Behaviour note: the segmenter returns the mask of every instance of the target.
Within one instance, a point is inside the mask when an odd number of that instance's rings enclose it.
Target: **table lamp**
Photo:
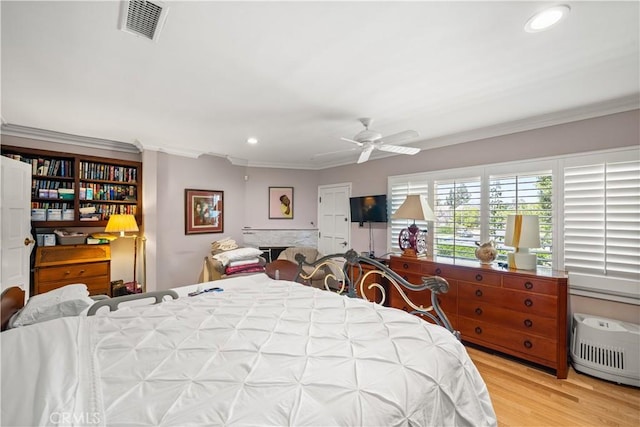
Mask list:
[[[138,248],[137,241],[139,236],[135,235],[131,236],[125,236],[125,232],[135,232],[139,231],[136,220],[134,215],[128,214],[112,214],[109,218],[105,231],[105,232],[112,233],[118,232],[120,237],[130,237],[134,239],[134,249],[133,282],[130,284],[134,293],[138,293],[138,284],[136,279],[137,263],[137,252]],[[144,293],[144,288],[140,290]]]
[[[413,220],[413,224],[402,230],[399,235],[399,246],[403,251],[403,256],[411,257],[415,257],[426,254],[426,230],[420,230],[415,222],[416,220],[429,221],[436,221],[436,217],[429,205],[425,197],[418,195],[408,195],[405,200],[392,216],[392,219],[406,219]]]
[[[528,252],[530,248],[539,248],[541,245],[539,227],[539,219],[537,215],[517,215],[509,215],[507,219],[505,239],[505,246],[510,246],[514,248],[514,252],[508,253],[508,264],[510,269],[536,270],[537,266],[537,254]]]

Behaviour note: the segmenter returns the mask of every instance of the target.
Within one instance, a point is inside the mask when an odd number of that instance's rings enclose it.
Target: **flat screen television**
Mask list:
[[[350,203],[351,221],[360,223],[369,222],[388,222],[387,211],[387,195],[373,195],[371,196],[350,197]]]

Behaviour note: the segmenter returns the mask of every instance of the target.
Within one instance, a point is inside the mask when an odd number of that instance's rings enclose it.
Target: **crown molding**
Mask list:
[[[538,129],[640,109],[640,94],[634,94],[584,106],[526,118],[448,135],[424,139],[409,145],[419,148],[423,151],[463,143]],[[180,147],[163,147],[143,143],[138,140],[131,143],[81,136],[5,123],[4,117],[0,117],[2,124],[0,134],[103,149],[132,153],[140,153],[146,150],[191,158],[198,158],[204,154],[226,158],[233,166],[309,170],[322,170],[356,163],[357,157],[344,158],[321,163],[306,162],[288,163],[265,163],[212,152],[185,149]],[[399,155],[394,153],[378,152],[371,156],[371,160],[378,160]]]
[[[81,146],[85,147],[103,149],[137,154],[141,152],[136,145],[129,143],[98,138],[75,135],[24,126],[3,123],[0,129],[0,134],[46,141]]]
[[[585,106],[534,116],[519,120],[501,123],[494,125],[448,135],[422,140],[411,145],[425,150],[506,135],[575,122],[640,109],[640,94],[636,93],[631,95]]]

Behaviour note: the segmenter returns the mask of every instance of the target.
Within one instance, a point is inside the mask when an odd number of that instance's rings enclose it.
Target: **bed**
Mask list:
[[[496,425],[496,419],[485,383],[452,330],[399,310],[382,306],[359,296],[356,287],[364,282],[359,257],[342,255],[329,277],[345,286],[337,292],[318,289],[292,281],[273,279],[262,273],[173,289],[180,298],[153,305],[126,307],[97,316],[68,316],[0,333],[2,357],[1,425],[238,425],[393,426]],[[380,273],[404,286],[405,282],[380,265]],[[424,278],[430,289],[438,289],[442,283]],[[376,286],[377,280],[367,279],[368,286]],[[436,311],[430,321],[441,318]]]

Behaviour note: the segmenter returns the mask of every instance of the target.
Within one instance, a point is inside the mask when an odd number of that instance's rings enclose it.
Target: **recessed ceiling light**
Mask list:
[[[526,32],[532,33],[546,30],[558,23],[569,13],[570,9],[568,5],[558,5],[546,9],[534,15],[526,23],[524,28]]]
[[[258,139],[254,137],[251,137],[247,139],[247,143],[253,145],[258,143]]]

